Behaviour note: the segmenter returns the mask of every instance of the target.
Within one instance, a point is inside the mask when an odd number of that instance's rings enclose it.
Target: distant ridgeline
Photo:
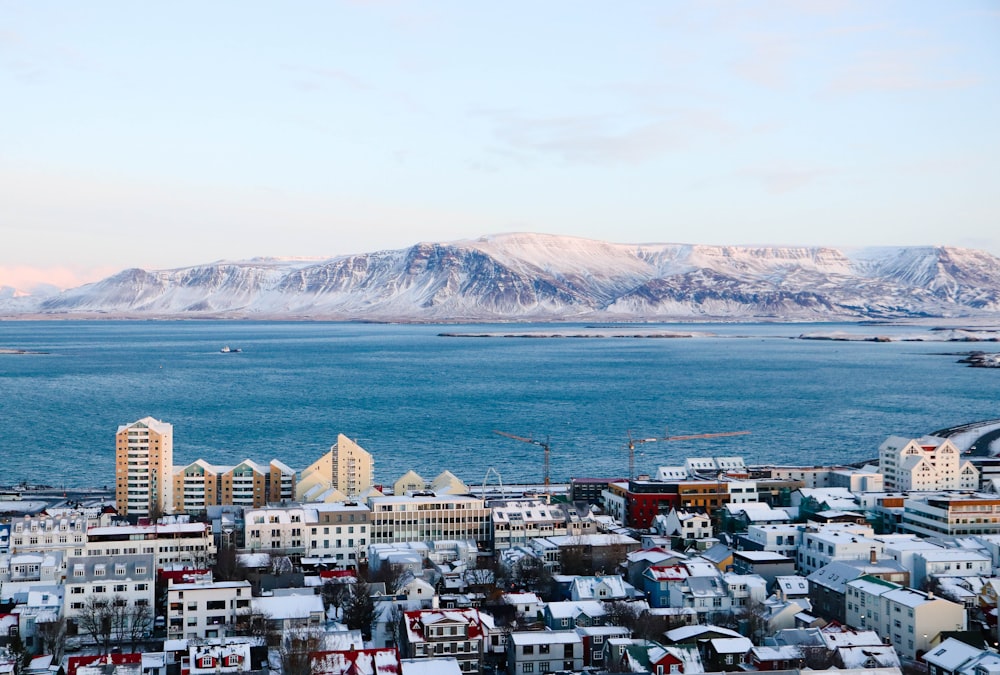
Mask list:
[[[0,292],[0,312],[8,315],[75,316],[259,318],[411,321],[580,320],[749,319],[840,320],[901,318],[997,316],[1000,311],[1000,260],[983,251],[945,247],[903,247],[841,251],[831,248],[624,244],[539,234],[508,234],[448,243],[422,243],[406,249],[343,256],[323,261],[262,259],[214,263],[164,271],[126,270],[99,282],[51,295]]]

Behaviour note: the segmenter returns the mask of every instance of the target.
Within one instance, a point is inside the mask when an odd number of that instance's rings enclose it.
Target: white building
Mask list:
[[[879,448],[879,470],[883,474],[885,489],[907,491],[976,490],[979,486],[979,471],[968,460],[962,461],[960,451],[950,440],[928,436],[915,439],[891,435]]]
[[[948,494],[928,496],[912,496],[904,501],[903,515],[897,529],[902,532],[932,537],[944,535],[985,535],[1000,534],[1000,495],[981,493],[972,494]]]
[[[350,568],[365,560],[367,548],[370,543],[369,508],[363,504],[351,502],[297,504],[288,506],[273,506],[245,511],[246,532],[245,547],[252,551],[278,551],[323,559]]]
[[[710,516],[706,513],[681,509],[671,509],[667,514],[654,516],[653,529],[662,535],[668,537],[677,537],[684,541],[708,539],[714,536],[714,532]]]
[[[70,512],[58,516],[40,515],[15,518],[11,521],[10,547],[12,552],[41,552],[55,550],[63,551],[66,556],[82,555],[87,536],[87,528],[99,524],[93,515],[82,512]]]
[[[240,614],[249,612],[251,608],[251,585],[247,580],[227,582],[189,583],[171,585],[167,590],[167,639],[213,638],[222,636],[236,624],[237,618]]]
[[[874,532],[870,526],[849,524],[834,524],[823,526],[812,526],[805,528],[802,532],[796,559],[800,575],[807,576],[834,560],[869,559],[873,548],[877,555],[882,555],[884,543],[874,537]]]
[[[926,652],[932,644],[937,644],[939,634],[944,631],[960,631],[966,629],[966,616],[964,607],[958,603],[870,576],[865,576],[846,583],[846,620],[849,625],[861,630],[872,630],[889,639],[902,658],[916,659],[917,651]]]
[[[541,500],[517,500],[501,502],[490,502],[492,522],[493,550],[505,550],[513,547],[527,544],[529,539],[559,535],[577,535],[596,533],[596,526],[593,520],[581,518],[575,507],[565,504],[560,505],[548,504]]]
[[[210,524],[189,521],[186,516],[165,517],[156,525],[120,525],[90,528],[83,554],[87,556],[107,556],[153,554],[156,569],[163,569],[172,565],[186,565],[193,568],[206,569],[215,563],[217,550]]]
[[[507,642],[507,652],[508,672],[520,675],[527,673],[548,673],[556,671],[580,671],[584,665],[584,652],[583,637],[575,631],[561,630],[559,631],[516,631],[511,633]]]
[[[989,555],[981,552],[964,548],[926,550],[915,553],[913,557],[914,566],[911,570],[911,585],[916,588],[921,588],[928,577],[939,576],[964,577],[987,577],[992,576],[992,561]]]
[[[443,539],[474,540],[485,546],[489,544],[492,530],[491,511],[485,504],[484,500],[470,496],[419,494],[409,496],[386,496],[369,498],[368,505],[371,511],[370,531],[372,543],[391,543],[405,541],[431,541]]]
[[[64,593],[64,617],[74,624],[85,610],[88,599],[93,598],[108,602],[115,602],[126,610],[121,615],[131,624],[138,620],[144,620],[143,624],[134,626],[136,635],[152,630],[155,595],[155,568],[153,554],[139,554],[121,555],[113,556],[90,556],[72,557],[68,559]],[[133,630],[130,624],[121,628],[123,638]],[[133,611],[137,607],[147,607],[145,611]]]
[[[762,550],[781,554],[793,559],[797,559],[798,548],[800,541],[802,527],[794,524],[765,524],[763,525],[750,525],[745,536],[747,540],[760,547]]]

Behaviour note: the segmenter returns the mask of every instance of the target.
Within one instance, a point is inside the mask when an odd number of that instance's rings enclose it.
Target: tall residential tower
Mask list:
[[[148,517],[171,513],[173,509],[172,496],[172,425],[147,416],[139,421],[118,427],[116,438],[116,503],[120,516]]]
[[[341,497],[353,498],[372,488],[374,484],[374,462],[370,454],[343,434],[339,434],[336,444],[331,447],[330,451],[304,470],[296,486],[296,499],[300,501],[329,501],[323,494],[331,491],[339,491]]]

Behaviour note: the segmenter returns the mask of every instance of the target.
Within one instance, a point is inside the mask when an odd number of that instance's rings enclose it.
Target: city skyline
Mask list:
[[[994,3],[861,3],[834,1],[803,4],[639,3],[617,8],[598,3],[413,4],[382,2],[299,3],[291,10],[262,3],[143,6],[111,1],[83,6],[4,5],[5,26],[0,32],[0,81],[9,101],[0,162],[1,200],[0,286],[79,285],[130,267],[161,269],[258,256],[329,257],[514,231],[543,232],[626,243],[654,242],[825,246],[944,245],[984,249],[998,256],[1000,133],[997,129],[1000,12]]]

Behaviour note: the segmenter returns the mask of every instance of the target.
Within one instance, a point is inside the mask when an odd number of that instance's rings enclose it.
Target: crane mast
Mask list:
[[[544,452],[544,472],[543,472],[545,491],[548,492],[550,487],[550,446],[548,439],[544,442],[528,437],[524,437],[501,431],[495,430],[493,433],[523,442],[536,445],[542,447]]]

